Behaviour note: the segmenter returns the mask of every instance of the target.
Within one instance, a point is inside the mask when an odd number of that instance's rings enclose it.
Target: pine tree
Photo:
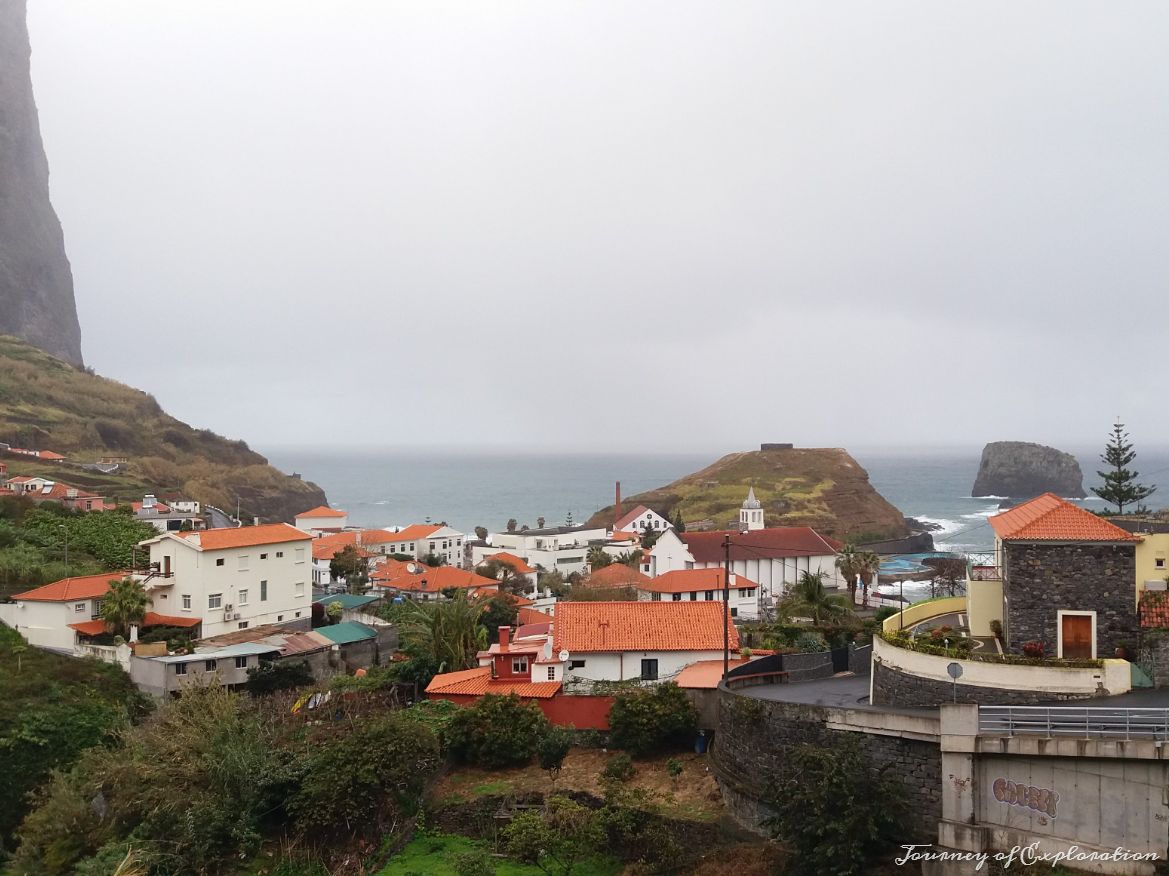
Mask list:
[[[1117,506],[1117,514],[1123,514],[1125,506],[1139,502],[1151,495],[1157,488],[1142,485],[1136,481],[1140,472],[1128,470],[1128,465],[1132,463],[1137,455],[1125,432],[1123,423],[1117,422],[1101,459],[1112,470],[1096,472],[1104,480],[1104,485],[1092,490],[1098,497]]]
[[[676,533],[684,533],[686,530],[685,524],[679,508],[674,516],[673,526]]]

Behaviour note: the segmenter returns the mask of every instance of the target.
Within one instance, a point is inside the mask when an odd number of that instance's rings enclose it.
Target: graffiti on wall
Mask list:
[[[1052,818],[1056,817],[1057,804],[1060,796],[1056,791],[1013,782],[1000,777],[993,782],[992,790],[995,799],[1000,802],[1044,813]]]

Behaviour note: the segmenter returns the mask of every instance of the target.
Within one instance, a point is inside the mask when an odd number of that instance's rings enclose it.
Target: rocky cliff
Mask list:
[[[80,335],[70,266],[65,251],[61,226],[49,199],[48,173],[30,75],[30,51],[25,0],[0,0],[0,334],[13,334],[54,355],[74,363],[82,363]]]
[[[904,516],[871,486],[867,473],[845,449],[816,449],[766,445],[764,450],[729,454],[708,467],[666,486],[623,499],[623,507],[627,510],[641,503],[672,519],[680,511],[688,527],[721,528],[737,524],[739,509],[751,487],[764,507],[766,526],[807,525],[838,539],[861,541],[902,538],[910,533]],[[611,506],[595,513],[589,522],[593,525],[612,525],[614,512]]]
[[[999,496],[1017,499],[1027,499],[1048,491],[1067,498],[1085,497],[1082,471],[1076,459],[1070,454],[1048,446],[1025,442],[1004,441],[988,443],[984,448],[978,473],[972,491],[973,496]]]
[[[327,502],[324,492],[314,484],[279,472],[242,441],[230,440],[207,430],[195,429],[165,413],[152,395],[89,373],[14,338],[0,335],[0,442],[19,447],[64,453],[68,461],[48,464],[12,455],[2,457],[12,475],[41,475],[115,499],[136,500],[149,491],[161,496],[172,493],[234,511],[238,499],[244,517],[258,516],[267,520],[291,520],[296,513]],[[81,467],[105,456],[126,457],[129,461],[125,469],[112,475]]]

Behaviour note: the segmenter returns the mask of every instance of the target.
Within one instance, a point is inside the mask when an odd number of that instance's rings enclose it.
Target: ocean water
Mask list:
[[[298,472],[323,487],[332,505],[349,511],[351,523],[372,527],[440,520],[469,533],[479,524],[491,530],[503,529],[509,517],[533,527],[542,515],[548,525],[585,520],[598,509],[614,502],[614,482],[620,479],[625,497],[662,485],[710,464],[719,454],[639,454],[467,453],[393,449],[352,451],[283,448],[267,454],[281,470]],[[942,527],[934,535],[938,549],[965,552],[990,550],[993,540],[986,518],[998,510],[999,499],[970,497],[982,448],[966,449],[852,450],[854,457],[868,470],[873,486],[906,515]],[[1147,503],[1155,509],[1169,505],[1169,448],[1138,451],[1137,468],[1143,482],[1160,486]],[[1085,472],[1085,488],[1098,484],[1098,448],[1073,450]],[[1081,504],[1092,509],[1105,507],[1092,497]]]

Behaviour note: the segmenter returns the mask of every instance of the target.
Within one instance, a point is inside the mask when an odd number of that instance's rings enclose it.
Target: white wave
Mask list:
[[[991,495],[986,495],[984,496],[963,496],[959,498],[965,499],[988,500],[1005,500],[1011,498],[1007,496]]]
[[[940,529],[931,531],[935,537],[957,531],[965,525],[959,520],[955,520],[943,518],[938,518],[919,515],[910,515],[913,519],[922,523],[934,525],[940,527]]]
[[[1068,500],[1071,501],[1087,501],[1100,502],[1107,501],[1097,496],[1089,496],[1078,500]]]
[[[381,500],[373,503],[372,504],[379,506],[389,505],[389,500]]]
[[[962,515],[962,519],[969,520],[984,520],[988,517],[999,512],[998,506],[992,506],[973,513]]]

